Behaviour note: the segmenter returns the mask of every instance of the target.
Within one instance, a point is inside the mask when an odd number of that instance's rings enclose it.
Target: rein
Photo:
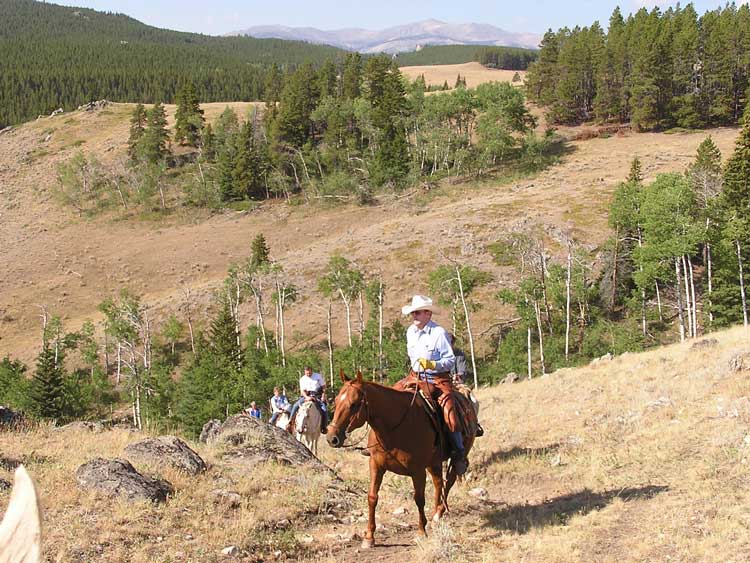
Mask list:
[[[363,398],[362,402],[357,407],[352,415],[349,423],[345,429],[345,434],[349,435],[349,429],[352,423],[352,419],[358,414],[363,405],[365,409],[365,418],[366,424],[369,428],[356,443],[340,446],[343,448],[354,448],[364,440],[372,427],[370,423],[371,413],[369,407],[369,403],[367,399],[366,386],[363,384],[362,388]],[[404,411],[404,414],[398,423],[391,428],[386,429],[386,432],[393,432],[403,424],[415,402],[416,397],[418,390],[418,385],[416,385],[409,405]],[[387,450],[381,441],[377,433],[374,434],[378,445],[387,453]],[[370,449],[370,446],[356,448],[362,450]]]

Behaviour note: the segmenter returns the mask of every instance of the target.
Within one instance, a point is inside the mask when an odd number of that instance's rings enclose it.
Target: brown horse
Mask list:
[[[342,372],[341,377],[344,384],[335,400],[335,413],[327,434],[327,440],[332,447],[342,447],[347,433],[362,426],[367,422],[371,428],[368,437],[370,484],[368,496],[369,515],[368,526],[362,545],[365,549],[374,546],[375,516],[379,490],[386,471],[411,477],[414,489],[414,499],[419,513],[419,535],[426,536],[425,496],[426,470],[431,474],[435,491],[435,509],[432,515],[433,520],[439,519],[447,509],[447,496],[457,477],[455,470],[449,464],[446,482],[444,487],[442,464],[445,455],[441,450],[435,428],[423,406],[421,397],[416,400],[413,392],[398,390],[371,382],[363,381],[360,373],[355,379],[348,379]],[[474,437],[473,431],[470,436],[464,436],[464,443],[467,455],[473,443]]]

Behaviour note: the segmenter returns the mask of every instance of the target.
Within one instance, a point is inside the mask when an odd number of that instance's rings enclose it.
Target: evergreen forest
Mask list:
[[[613,11],[606,34],[597,21],[588,27],[563,28],[555,32],[549,29],[541,42],[538,60],[530,65],[526,80],[527,92],[530,100],[545,108],[552,123],[575,124],[589,120],[601,122],[628,123],[637,131],[662,130],[678,127],[697,128],[737,124],[747,106],[750,68],[750,8],[746,3],[740,6],[730,3],[723,7],[698,15],[692,4],[672,7],[662,12],[657,6],[650,11],[643,8],[625,19],[618,7]]]
[[[396,58],[399,66],[443,65],[452,64],[461,64],[471,62],[478,62],[484,66],[509,70],[526,70],[529,64],[535,60],[538,54],[536,50],[512,47],[469,45],[456,45],[434,46],[428,45],[417,51],[398,54]]]
[[[93,100],[105,99],[126,102],[140,101],[145,103],[172,102],[182,84],[191,81],[203,101],[240,101],[259,100],[263,97],[265,68],[274,63],[289,69],[307,62],[320,63],[344,53],[337,48],[290,41],[241,37],[217,37],[159,29],[141,23],[125,15],[99,12],[90,9],[65,7],[33,0],[0,0],[0,120],[0,128],[35,118],[59,108],[69,110]]]

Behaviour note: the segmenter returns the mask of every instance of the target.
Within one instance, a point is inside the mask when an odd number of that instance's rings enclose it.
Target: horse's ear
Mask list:
[[[358,383],[362,383],[362,375],[361,371],[358,371],[357,373],[356,380]]]
[[[343,383],[345,383],[350,380],[346,377],[346,376],[343,369],[341,369],[340,372],[340,377]]]

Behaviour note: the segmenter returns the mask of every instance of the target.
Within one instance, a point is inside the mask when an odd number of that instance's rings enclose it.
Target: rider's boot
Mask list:
[[[454,447],[451,457],[452,464],[458,476],[465,474],[468,468],[468,464],[466,460],[465,450],[463,444],[462,435],[460,431],[450,432],[449,434]]]
[[[477,427],[475,436],[478,437],[480,437],[484,435],[484,430],[482,426],[477,422]]]

